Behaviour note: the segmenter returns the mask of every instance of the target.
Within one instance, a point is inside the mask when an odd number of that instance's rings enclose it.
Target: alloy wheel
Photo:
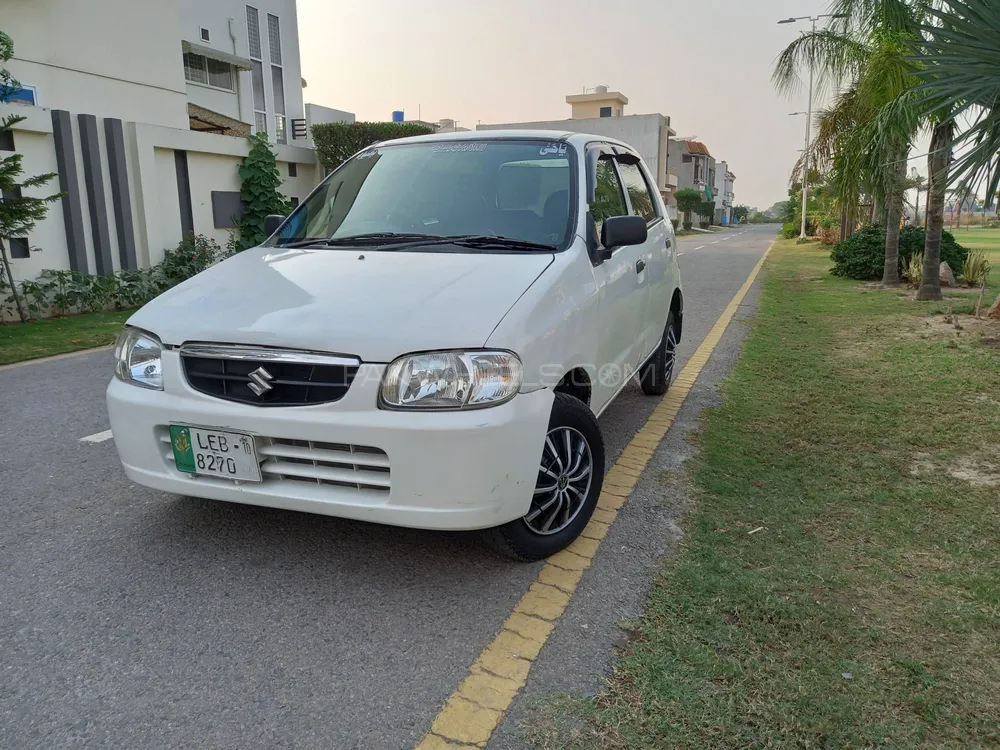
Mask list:
[[[667,331],[665,346],[665,365],[664,369],[665,381],[668,386],[671,383],[675,367],[677,339],[674,326],[670,326]]]
[[[528,528],[535,533],[542,535],[555,534],[570,525],[583,507],[590,490],[593,479],[593,457],[590,445],[582,433],[571,427],[555,427],[548,432],[546,436],[537,480],[530,509],[523,519]]]

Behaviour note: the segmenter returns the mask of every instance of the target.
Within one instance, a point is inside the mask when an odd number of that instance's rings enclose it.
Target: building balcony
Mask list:
[[[676,191],[678,187],[678,173],[676,169],[672,168],[668,168],[665,180],[665,186],[668,190],[672,190]]]

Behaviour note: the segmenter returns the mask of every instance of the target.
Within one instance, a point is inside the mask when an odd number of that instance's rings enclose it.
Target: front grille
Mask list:
[[[390,472],[388,455],[380,449],[372,447],[258,436],[254,438],[264,486],[272,483],[293,482],[339,490],[358,490],[357,496],[375,500],[386,495],[390,489]],[[161,444],[165,461],[171,466],[175,461],[167,425],[157,427],[157,437]],[[212,477],[190,475],[193,480],[229,484],[229,480]]]
[[[263,477],[385,492],[389,492],[390,484],[389,458],[385,452],[377,448],[312,441],[280,439],[272,438],[267,445],[267,439],[258,439],[257,454],[264,459],[260,466]]]
[[[225,400],[267,407],[292,406],[337,402],[347,393],[359,368],[359,363],[355,360],[302,353],[261,350],[233,349],[231,354],[222,347],[192,347],[181,348],[182,365],[189,385],[199,392]]]

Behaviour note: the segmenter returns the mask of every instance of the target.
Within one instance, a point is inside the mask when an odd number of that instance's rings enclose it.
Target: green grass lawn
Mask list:
[[[25,323],[0,324],[0,365],[111,344],[115,341],[124,323],[133,311],[97,313]]]
[[[997,269],[994,273],[1000,275],[1000,229],[971,228],[958,231],[953,233],[957,241],[962,245],[970,249],[982,250],[987,254],[993,267]]]
[[[527,738],[543,748],[611,749],[696,748],[979,748],[1000,746],[1000,350],[1000,324],[960,320],[958,329],[940,315],[946,305],[908,301],[905,293],[876,290],[830,276],[828,249],[779,241],[765,269],[760,307],[742,356],[722,388],[724,404],[705,413],[688,479],[692,500],[680,548],[653,584],[646,616],[622,650],[607,692],[595,698],[552,697],[534,706],[523,728]]]

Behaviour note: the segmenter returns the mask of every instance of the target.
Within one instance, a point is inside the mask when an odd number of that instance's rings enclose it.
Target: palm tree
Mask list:
[[[838,16],[827,29],[802,35],[780,54],[772,78],[778,90],[789,93],[795,90],[799,81],[798,70],[805,65],[815,66],[820,86],[835,86],[838,92],[832,107],[820,114],[817,136],[812,145],[818,163],[829,165],[832,183],[838,190],[843,225],[855,222],[862,194],[872,197],[873,219],[882,222],[887,229],[883,286],[900,285],[898,256],[899,228],[905,190],[905,166],[911,137],[916,125],[908,112],[899,113],[904,122],[896,123],[896,137],[873,149],[863,127],[880,115],[884,108],[918,83],[913,73],[910,44],[917,36],[924,9],[922,0],[836,0],[830,10]]]
[[[920,90],[924,95],[920,103],[924,114],[936,119],[928,163],[937,169],[930,175],[927,246],[925,250],[924,275],[917,299],[941,299],[940,280],[935,265],[931,274],[930,263],[939,260],[940,237],[943,226],[944,195],[949,176],[966,189],[976,186],[986,177],[986,195],[995,194],[1000,178],[1000,170],[990,170],[1000,148],[1000,30],[1000,7],[995,0],[945,0],[940,7],[929,9],[930,21],[922,27],[923,37],[919,46],[923,65],[917,74],[923,82]],[[954,138],[954,131],[967,120],[972,123]],[[952,151],[957,148],[959,153],[953,164],[949,164]]]

